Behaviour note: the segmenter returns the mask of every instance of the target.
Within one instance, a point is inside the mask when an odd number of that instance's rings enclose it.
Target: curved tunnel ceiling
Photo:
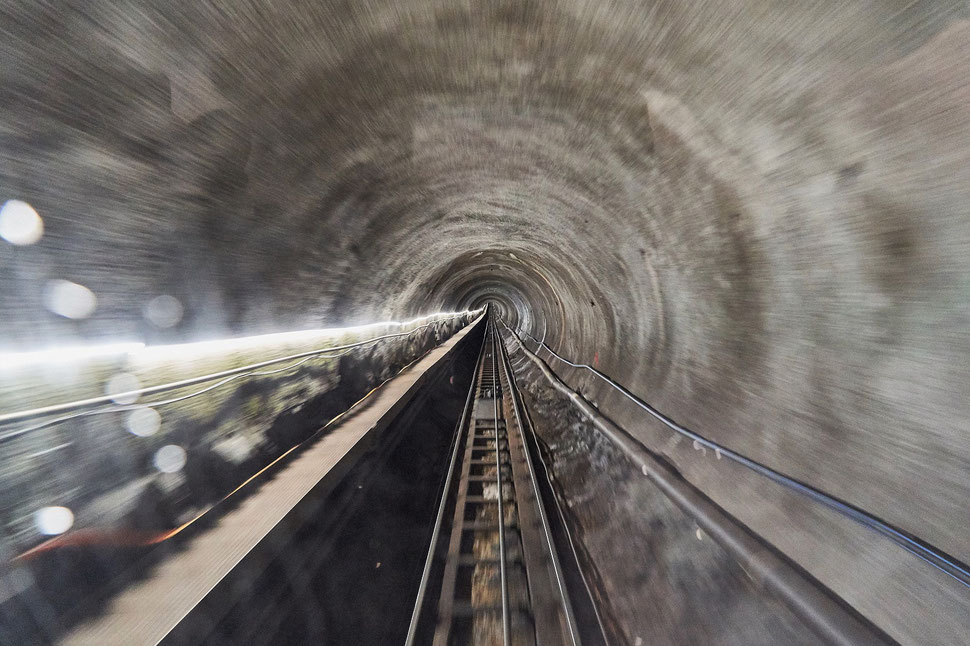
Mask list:
[[[46,236],[35,246],[4,249],[0,260],[2,331],[8,345],[42,345],[75,337],[189,338],[369,321],[494,303],[509,318],[575,359],[593,362],[686,425],[906,525],[918,515],[924,537],[966,558],[970,540],[951,520],[964,514],[970,448],[960,438],[969,417],[970,173],[970,102],[965,83],[970,37],[961,3],[780,2],[708,3],[561,0],[536,3],[372,0],[356,2],[118,2],[49,13],[32,2],[4,6],[0,95],[0,187],[4,199],[28,200],[44,218]],[[54,278],[75,281],[96,293],[99,307],[85,320],[60,319],[44,308],[44,286]],[[176,296],[186,309],[180,326],[156,331],[141,316],[147,302],[162,293]]]

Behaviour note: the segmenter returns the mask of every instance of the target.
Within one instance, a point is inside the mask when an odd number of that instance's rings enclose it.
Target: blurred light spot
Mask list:
[[[693,447],[695,450],[699,450],[701,449],[701,445],[698,440],[694,440],[693,443]]]
[[[160,448],[156,453],[154,457],[154,465],[160,471],[166,473],[174,473],[180,471],[184,466],[186,462],[186,453],[184,449],[176,445],[167,445]]]
[[[56,279],[47,282],[43,297],[45,307],[52,312],[64,317],[74,319],[83,319],[89,317],[96,308],[97,300],[93,292],[84,286],[66,280]]]
[[[42,534],[49,535],[56,535],[61,534],[70,529],[74,522],[74,514],[70,509],[60,506],[50,506],[39,509],[34,515],[34,521],[37,528]]]
[[[43,236],[43,221],[31,205],[19,200],[8,200],[0,210],[0,237],[15,245],[30,245],[35,243]]]
[[[119,373],[111,377],[105,387],[105,394],[111,397],[115,403],[126,405],[135,403],[139,397],[138,393],[131,393],[141,388],[140,382],[134,375],[127,373]]]
[[[697,540],[702,540],[704,535],[703,531],[702,529],[698,527],[695,533]]]
[[[643,642],[642,638],[639,636],[637,636],[634,643],[634,646],[642,646]]]
[[[646,476],[648,475],[648,470],[646,464],[642,465],[641,470],[643,475]]]
[[[127,427],[130,432],[138,436],[145,437],[153,435],[159,430],[161,422],[161,416],[155,409],[148,407],[133,410],[128,417],[127,423]]]
[[[144,308],[144,315],[147,320],[160,329],[166,329],[174,326],[181,321],[183,314],[183,307],[180,301],[176,298],[170,295],[161,295],[150,301]]]
[[[720,460],[721,458],[721,453],[719,448],[715,448],[715,454],[717,459]]]

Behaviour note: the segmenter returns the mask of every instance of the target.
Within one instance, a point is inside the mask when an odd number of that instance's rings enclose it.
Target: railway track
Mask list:
[[[604,632],[563,527],[559,509],[547,511],[546,506],[556,504],[539,477],[538,452],[532,430],[517,393],[505,349],[493,319],[489,320],[463,415],[456,430],[450,462],[406,643],[445,646],[453,644],[493,645],[606,644]]]

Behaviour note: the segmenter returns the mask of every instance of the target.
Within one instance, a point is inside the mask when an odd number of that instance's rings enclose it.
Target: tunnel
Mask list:
[[[12,0],[0,8],[0,197],[9,220],[0,255],[0,352],[133,341],[151,346],[410,319],[436,312],[488,311],[512,352],[521,343],[586,402],[670,464],[710,499],[817,580],[833,598],[898,643],[965,643],[970,593],[966,584],[869,534],[818,502],[722,464],[727,450],[873,518],[960,567],[970,559],[966,503],[970,492],[970,216],[970,24],[962,1],[710,2],[607,0],[421,0],[41,3]],[[25,208],[43,221],[43,236],[26,245],[10,224]],[[705,440],[677,439],[637,401]],[[544,376],[515,359],[516,378],[536,385]],[[151,309],[175,302],[179,315],[161,326]]]

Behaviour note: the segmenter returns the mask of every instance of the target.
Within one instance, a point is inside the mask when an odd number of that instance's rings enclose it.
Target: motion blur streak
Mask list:
[[[224,353],[250,349],[263,345],[286,343],[296,343],[326,337],[333,337],[361,333],[380,327],[392,326],[397,327],[408,327],[426,320],[448,319],[473,313],[471,310],[456,312],[437,312],[416,317],[408,321],[385,321],[340,328],[312,329],[268,334],[254,336],[212,340],[170,345],[149,345],[132,352],[130,357],[132,361],[162,357],[176,359],[185,356],[189,357],[213,353]]]
[[[60,346],[37,350],[0,353],[0,370],[49,363],[61,363],[119,354],[126,354],[128,359],[136,362],[139,358],[194,356],[210,353],[222,353],[248,349],[262,345],[271,345],[289,342],[297,342],[356,333],[383,326],[407,327],[426,319],[449,318],[471,313],[471,311],[457,312],[438,312],[417,317],[407,322],[384,321],[349,327],[302,330],[224,339],[216,339],[180,344],[147,346],[141,342],[133,342],[83,346]]]
[[[143,343],[137,342],[82,346],[64,346],[32,351],[0,353],[0,371],[12,370],[28,366],[35,366],[39,364],[57,364],[73,362],[104,356],[129,354],[145,347]]]
[[[259,349],[209,345],[198,367],[193,342],[413,317],[423,312],[475,310],[482,307],[578,364],[590,365],[696,434],[865,512],[970,564],[970,396],[970,10],[965,0],[352,0],[62,0],[7,0],[0,7],[0,204],[10,206],[0,228],[0,345],[8,351],[143,341],[135,355],[165,365],[150,372],[166,383],[265,361]],[[107,508],[152,498],[171,502],[183,484],[276,456],[307,419],[324,420],[437,339],[430,332],[365,353],[307,363],[298,375],[268,375],[187,400],[163,412],[160,431],[144,437],[128,432],[124,415],[86,417],[17,437],[0,452],[0,542],[34,545],[33,512],[50,504],[71,507],[80,527]],[[961,583],[903,552],[893,541],[670,430],[587,370],[557,364],[561,380],[669,464],[689,483],[900,643],[963,643],[970,632],[970,595]],[[649,496],[615,453],[599,448],[593,431],[553,432],[571,414],[531,380],[521,389],[550,412],[539,439],[558,438],[563,460],[550,462],[556,486],[571,492],[576,526],[604,571],[670,545],[670,560],[617,592],[624,571],[603,582],[621,641],[664,644],[716,636],[689,632],[702,621],[685,609],[704,598],[658,584],[657,569],[691,580],[690,564],[715,541],[667,542],[638,515]],[[0,369],[0,409],[17,411],[100,397],[115,372],[134,374],[146,386],[145,370],[89,371],[53,361],[51,370]],[[728,611],[714,623],[733,627],[725,643],[772,643]],[[189,454],[182,472],[157,473],[152,456],[169,443]],[[586,482],[635,493],[583,508]],[[627,538],[612,551],[591,549],[611,536]],[[720,573],[713,565],[695,580],[710,584]]]
[[[324,353],[372,344],[388,338],[404,337],[434,325],[433,321],[405,333],[383,335],[352,344],[328,347],[276,358],[228,370],[144,388],[129,388],[113,389],[105,396],[61,403],[41,408],[9,412],[0,414],[0,423],[39,416],[61,411],[86,407],[110,401],[125,405],[133,404],[141,395],[171,390],[224,377],[223,381],[200,391],[169,400],[148,403],[148,405],[159,406],[183,400],[206,392],[237,379],[249,376],[264,376],[288,371],[315,357],[328,358]],[[422,317],[406,323],[388,322],[335,330],[308,331],[276,334],[256,337],[195,343],[167,348],[146,348],[154,352],[139,353],[144,346],[139,344],[126,352],[129,364],[137,366],[139,359],[162,358],[167,361],[190,357],[197,358],[218,348],[224,353],[284,342],[293,342],[330,335],[359,333],[376,326],[409,326],[415,322],[431,318],[452,319],[474,313],[469,311],[460,313]],[[291,365],[274,371],[246,373],[252,369],[301,358],[307,358]],[[79,358],[120,354],[116,351],[105,352],[94,350],[91,354],[80,353]],[[134,409],[122,406],[88,413],[93,414]],[[35,428],[65,421],[65,418],[45,422]],[[17,429],[17,436],[34,429]],[[31,353],[30,364],[36,363],[36,353]],[[45,358],[55,350],[38,353]],[[0,434],[1,441],[10,434]]]

